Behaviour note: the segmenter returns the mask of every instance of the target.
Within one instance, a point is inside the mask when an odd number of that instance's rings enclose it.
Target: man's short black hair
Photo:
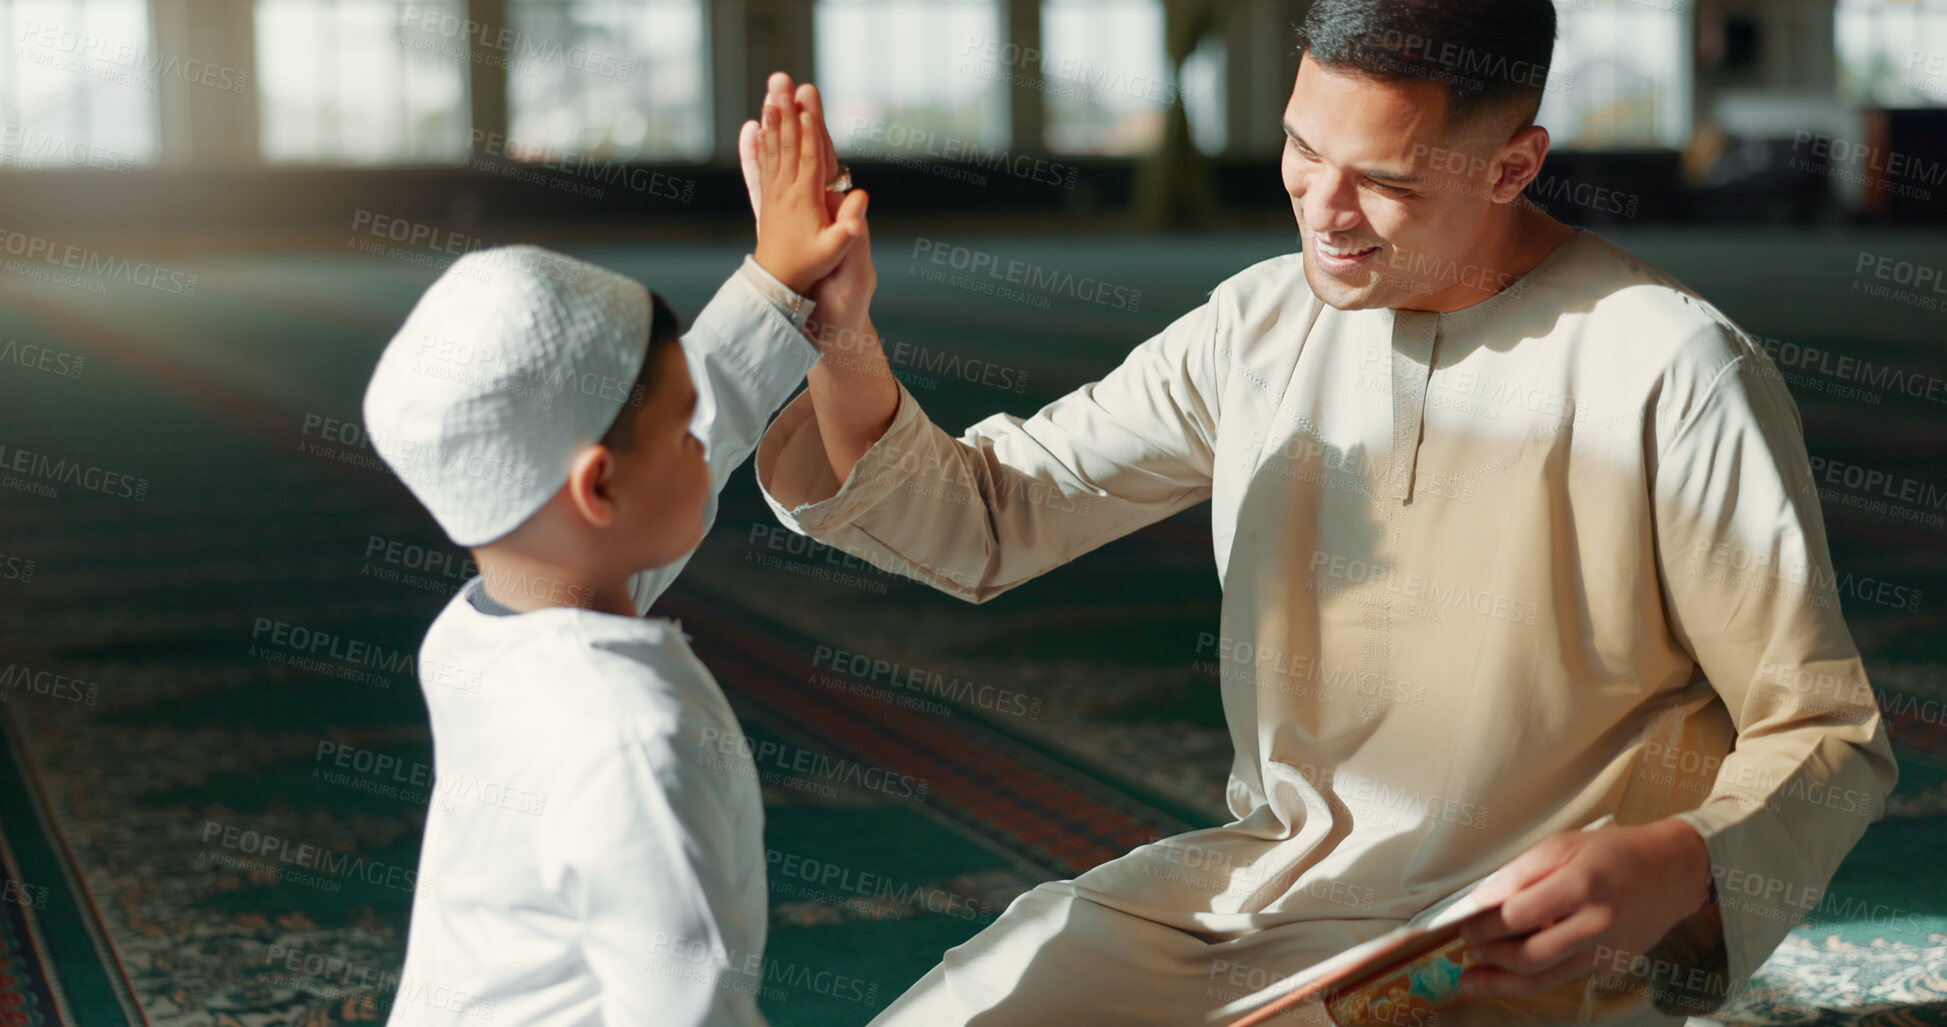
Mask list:
[[[615,419],[600,441],[603,446],[614,451],[625,452],[633,449],[635,420],[659,384],[658,355],[664,346],[678,343],[682,327],[676,314],[660,296],[651,292],[652,315],[645,355],[637,378]]]
[[[1448,124],[1457,124],[1483,112],[1503,109],[1520,114],[1522,126],[1532,123],[1540,105],[1549,72],[1558,24],[1553,0],[1316,0],[1298,31],[1299,52],[1325,65],[1352,70],[1383,80],[1425,80],[1446,85]]]

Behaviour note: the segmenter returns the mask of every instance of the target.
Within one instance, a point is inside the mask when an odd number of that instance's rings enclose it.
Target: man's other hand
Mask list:
[[[1671,818],[1642,825],[1569,832],[1548,837],[1515,859],[1482,886],[1479,896],[1485,904],[1501,899],[1499,907],[1471,920],[1462,928],[1477,964],[1463,974],[1463,992],[1478,996],[1520,996],[1538,994],[1597,973],[1599,952],[1644,954],[1705,903],[1712,879],[1711,861],[1703,839],[1687,822]]]

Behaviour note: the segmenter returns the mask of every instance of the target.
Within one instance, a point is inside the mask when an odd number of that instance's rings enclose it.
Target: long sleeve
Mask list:
[[[758,448],[757,477],[777,517],[788,527],[966,600],[982,602],[1097,547],[1197,503],[1210,496],[1224,355],[1217,348],[1225,327],[1221,291],[1141,345],[1104,379],[1081,387],[1026,419],[999,413],[971,426],[957,441],[932,423],[902,384],[893,424],[856,464],[841,488],[828,465],[809,393],[789,404]]]
[[[706,533],[717,515],[719,494],[733,472],[754,450],[769,418],[801,384],[819,352],[800,329],[811,303],[793,295],[748,258],[695,320],[681,342],[699,396],[691,430],[704,445],[711,474],[711,489],[703,517]],[[636,575],[631,584],[638,612],[645,613],[688,563],[688,555],[671,564]]]
[[[1703,835],[1709,852],[1722,927],[1721,971],[1726,988],[1739,987],[1817,901],[1843,858],[1882,811],[1898,772],[1859,654],[1844,622],[1797,408],[1763,353],[1738,336],[1715,332],[1686,346],[1685,357],[1666,376],[1651,435],[1655,537],[1669,624],[1726,706],[1736,739],[1699,807],[1676,814]],[[1690,940],[1671,946],[1696,958],[1713,947]]]
[[[764,1021],[754,1001],[762,982],[763,880],[740,880],[739,868],[751,861],[762,875],[761,855],[750,852],[732,822],[737,778],[713,762],[716,754],[693,742],[699,733],[686,725],[671,731],[652,723],[620,724],[622,742],[582,759],[556,790],[566,800],[550,804],[540,865],[546,878],[555,882],[579,920],[581,954],[600,986],[602,1022],[611,1025],[659,1024],[668,1027],[761,1027]]]

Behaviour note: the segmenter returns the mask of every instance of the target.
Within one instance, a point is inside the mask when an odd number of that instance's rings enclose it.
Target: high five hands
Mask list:
[[[746,121],[739,136],[739,154],[752,207],[758,223],[758,246],[762,249],[777,220],[768,216],[778,191],[767,186],[773,159],[781,163],[788,148],[796,147],[800,167],[794,189],[814,181],[820,190],[837,174],[840,166],[825,121],[821,96],[813,84],[794,85],[788,74],[776,72],[768,78],[761,123]],[[849,365],[872,374],[885,364],[868,321],[868,308],[876,286],[876,273],[871,260],[869,234],[864,218],[870,200],[864,190],[855,188],[843,193],[824,192],[827,216],[834,230],[856,238],[856,243],[809,290],[785,282],[817,302],[813,332],[823,350],[844,349],[860,357]],[[890,369],[883,369],[883,376],[890,380]]]
[[[856,187],[844,193],[824,192],[825,214],[836,231],[856,236],[830,273],[817,280],[805,294],[817,305],[806,327],[822,356],[807,374],[807,384],[835,481],[846,481],[857,462],[887,431],[900,404],[900,390],[868,314],[877,283],[864,216],[868,198]],[[774,73],[768,80],[762,122],[746,122],[739,137],[739,152],[753,212],[757,216],[759,248],[769,247],[778,222],[771,214],[782,191],[771,184],[773,149],[781,163],[789,146],[784,127],[792,125],[800,165],[795,188],[814,182],[821,191],[840,166],[825,123],[821,96],[812,85],[794,86],[788,74]]]
[[[790,77],[778,72],[770,77],[760,123],[752,120],[743,126],[739,140],[740,158],[757,225],[756,260],[793,291],[808,295],[816,284],[830,276],[866,232],[865,213],[869,199],[864,191],[828,192],[826,186],[838,171],[838,162],[825,126],[821,103],[815,87],[808,84],[793,90]],[[809,246],[801,244],[808,237],[814,240]]]

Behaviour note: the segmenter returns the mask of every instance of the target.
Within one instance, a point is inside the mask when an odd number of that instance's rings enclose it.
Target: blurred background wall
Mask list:
[[[737,126],[755,110],[764,72],[777,67],[825,88],[834,136],[890,217],[1045,218],[1171,228],[1257,224],[1285,209],[1275,173],[1280,117],[1295,69],[1291,29],[1308,5],[1300,0],[0,0],[0,224],[164,233],[170,237],[342,227],[351,208],[469,231],[536,220],[611,229],[649,221],[707,232],[743,222],[733,160]],[[1563,0],[1558,48],[1542,115],[1557,150],[1535,198],[1563,218],[1584,223],[1936,221],[1947,205],[1927,201],[1947,184],[1947,1],[1933,0]]]

